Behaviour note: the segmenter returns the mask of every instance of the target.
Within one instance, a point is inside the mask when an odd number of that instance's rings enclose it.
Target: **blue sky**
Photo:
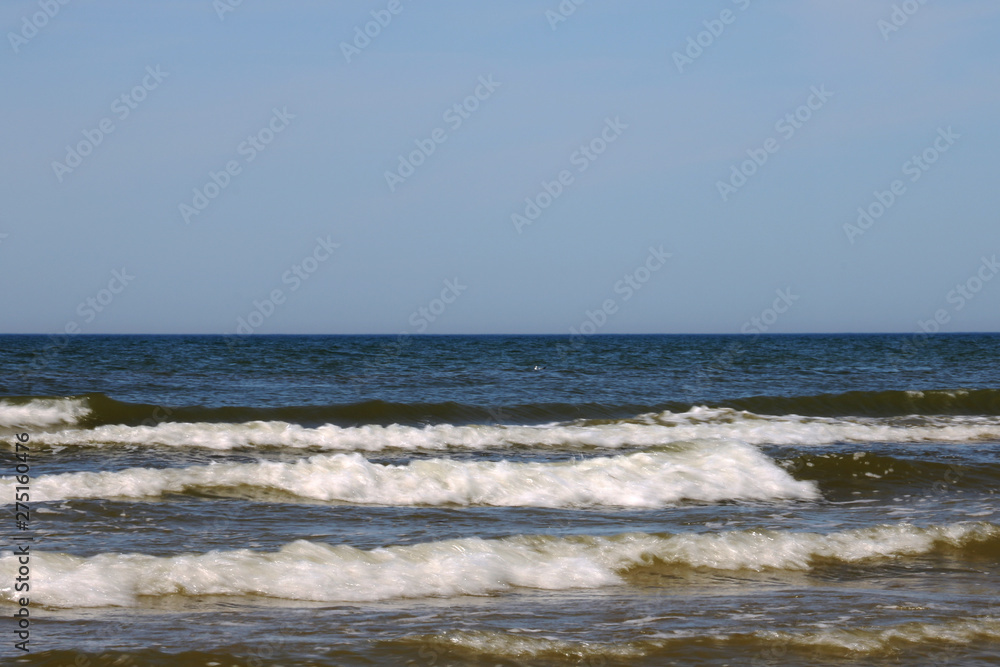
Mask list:
[[[1000,6],[991,0],[759,0],[582,2],[460,1],[291,2],[186,0],[140,3],[11,0],[0,5],[2,108],[0,179],[0,331],[12,333],[236,333],[338,333],[622,333],[919,331],[920,324],[945,331],[999,331],[1000,283],[991,257],[1000,253],[1000,124]],[[859,207],[879,213],[867,226],[858,227]],[[366,27],[375,36],[346,49]]]

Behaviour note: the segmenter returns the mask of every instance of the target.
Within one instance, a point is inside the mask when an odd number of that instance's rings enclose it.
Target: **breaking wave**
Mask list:
[[[888,525],[825,534],[756,530],[717,533],[660,535],[633,533],[609,537],[583,536],[569,537],[521,536],[492,540],[469,538],[368,550],[295,540],[274,553],[241,550],[161,557],[151,555],[110,553],[87,557],[42,552],[32,553],[32,602],[53,607],[133,606],[148,596],[260,596],[297,600],[356,602],[407,598],[497,594],[519,587],[554,591],[624,585],[629,571],[667,566],[727,570],[811,570],[820,560],[853,563],[931,554],[940,549],[950,553],[996,547],[1000,539],[1000,525],[982,522],[923,527],[906,524]],[[8,551],[0,560],[0,597],[9,602],[16,599],[13,584],[18,566],[17,557]]]
[[[483,449],[524,446],[615,448],[656,446],[672,442],[711,439],[738,440],[749,444],[816,445],[839,443],[894,443],[933,442],[948,443],[1000,441],[1000,420],[984,417],[943,417],[897,420],[866,418],[830,418],[760,415],[723,408],[694,408],[684,413],[662,413],[606,423],[571,423],[514,426],[438,424],[418,427],[401,425],[344,427],[329,424],[312,428],[282,421],[235,423],[182,423],[166,422],[151,426],[102,425],[91,429],[74,428],[34,434],[31,440],[37,444],[67,446],[129,445],[175,447],[195,447],[223,450],[267,447],[349,451]]]
[[[476,505],[532,507],[580,507],[609,506],[656,508],[683,501],[814,499],[819,495],[813,483],[797,481],[756,448],[734,442],[713,441],[676,445],[668,451],[655,451],[554,463],[501,461],[417,460],[401,466],[372,463],[359,454],[318,455],[294,462],[227,463],[168,469],[134,468],[116,472],[81,472],[43,476],[32,482],[32,498],[39,501],[72,498],[145,498],[171,493],[217,493],[231,491],[252,495],[254,491],[277,491],[299,498],[350,503],[406,506],[419,505]],[[13,479],[2,481],[12,492],[3,496],[13,498]]]

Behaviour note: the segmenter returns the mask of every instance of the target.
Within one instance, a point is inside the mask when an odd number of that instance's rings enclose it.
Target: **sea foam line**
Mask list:
[[[886,626],[865,626],[804,631],[790,630],[759,631],[754,633],[713,634],[709,637],[694,630],[674,631],[665,636],[661,633],[629,641],[610,642],[577,641],[490,630],[455,630],[433,635],[409,635],[387,643],[427,646],[454,655],[472,655],[481,660],[487,657],[514,659],[567,658],[636,658],[655,655],[669,655],[680,647],[700,640],[711,639],[713,645],[732,644],[745,652],[754,649],[764,651],[779,646],[812,651],[822,649],[833,654],[870,655],[906,648],[945,644],[956,646],[1000,639],[1000,619],[988,616],[952,618],[943,622],[915,622]]]
[[[657,508],[681,501],[816,499],[820,495],[814,483],[798,481],[755,448],[738,442],[708,441],[675,446],[671,451],[657,451],[556,463],[495,461],[417,460],[403,466],[372,463],[359,454],[319,455],[293,462],[229,463],[166,469],[136,468],[115,472],[81,472],[42,476],[33,481],[32,498],[37,501],[73,498],[146,498],[171,493],[209,492],[255,489],[279,490],[304,499],[399,506],[428,505],[471,505],[537,507],[578,507],[611,506]],[[3,477],[0,488],[11,487],[11,493],[0,493],[0,500],[13,497],[14,480]]]
[[[312,428],[280,421],[233,423],[163,423],[153,426],[105,425],[90,429],[71,429],[37,434],[34,439],[37,444],[59,446],[137,445],[225,450],[269,447],[282,448],[351,451],[382,451],[387,450],[438,451],[452,448],[478,450],[516,446],[563,448],[591,447],[598,448],[648,447],[679,441],[711,439],[737,440],[750,444],[800,445],[804,446],[838,443],[873,443],[1000,441],[1000,422],[996,418],[946,416],[922,419],[921,425],[906,424],[892,418],[831,418],[788,416],[765,416],[724,408],[695,408],[683,413],[659,413],[611,423],[560,423],[530,426],[459,426],[444,424],[419,427],[397,425],[344,427],[329,424]]]
[[[0,427],[7,428],[15,427],[26,428],[47,428],[66,425],[75,424],[88,415],[90,411],[85,399],[36,398],[26,402],[17,402],[6,399],[0,399]]]
[[[943,546],[957,548],[1000,539],[1000,526],[987,523],[963,523],[921,528],[907,524],[888,525],[826,534],[752,530],[702,534],[657,535],[634,533],[608,537],[581,536],[573,537],[521,536],[492,540],[470,538],[364,550],[298,540],[275,552],[223,551],[163,557],[141,554],[108,553],[85,558],[66,554],[38,552],[32,554],[32,602],[53,607],[134,606],[145,596],[187,595],[264,596],[296,600],[358,602],[406,598],[497,594],[517,587],[551,590],[563,590],[624,585],[629,570],[663,565],[724,570],[810,570],[816,559],[856,562],[925,554]],[[0,598],[14,601],[13,583],[18,566],[17,556],[6,551],[0,559],[0,583]]]

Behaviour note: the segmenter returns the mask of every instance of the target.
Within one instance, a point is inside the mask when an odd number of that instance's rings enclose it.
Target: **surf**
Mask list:
[[[404,466],[373,463],[357,453],[313,456],[293,462],[224,463],[168,469],[134,468],[116,472],[81,472],[41,476],[32,483],[33,500],[46,501],[74,498],[155,498],[170,494],[229,494],[253,498],[255,492],[280,493],[293,501],[302,499],[393,506],[486,506],[572,508],[599,507],[659,508],[682,502],[812,500],[820,498],[814,483],[798,481],[757,449],[740,443],[708,441],[679,444],[654,451],[559,462],[472,461],[437,458],[412,461]],[[1,483],[12,490],[0,498],[13,497],[14,479],[4,478]]]
[[[668,566],[713,571],[810,571],[825,562],[876,564],[909,556],[973,553],[1000,546],[1000,526],[984,522],[921,526],[907,524],[883,525],[829,533],[752,530],[706,533],[651,534],[629,533],[612,536],[570,536],[522,535],[498,539],[466,538],[363,550],[348,546],[297,540],[272,553],[246,549],[168,556],[110,553],[84,557],[62,553],[32,552],[32,602],[51,607],[137,606],[145,599],[168,596],[252,596],[319,602],[366,602],[410,598],[496,595],[520,588],[559,591],[626,586],[631,573]],[[5,551],[0,561],[2,581],[13,582],[18,566],[17,556]],[[11,583],[0,588],[0,598],[13,603],[16,594]]]

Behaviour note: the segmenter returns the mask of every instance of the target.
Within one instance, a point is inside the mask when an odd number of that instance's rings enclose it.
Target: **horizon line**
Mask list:
[[[679,333],[657,332],[605,333],[582,334],[566,333],[411,333],[407,332],[393,333],[376,332],[362,333],[259,333],[247,334],[225,333],[173,333],[139,332],[122,333],[102,332],[79,333],[13,332],[0,332],[0,336],[41,336],[53,338],[66,338],[112,336],[182,336],[191,337],[196,336],[249,339],[254,338],[293,337],[405,337],[425,338],[446,337],[496,337],[500,336],[535,337],[559,337],[582,338],[639,336],[722,336],[745,337],[808,336],[869,336],[873,335],[894,336],[940,336],[963,335],[997,335],[1000,331],[913,332],[885,331],[849,331],[847,332],[757,332],[753,333],[731,332],[701,332]]]

